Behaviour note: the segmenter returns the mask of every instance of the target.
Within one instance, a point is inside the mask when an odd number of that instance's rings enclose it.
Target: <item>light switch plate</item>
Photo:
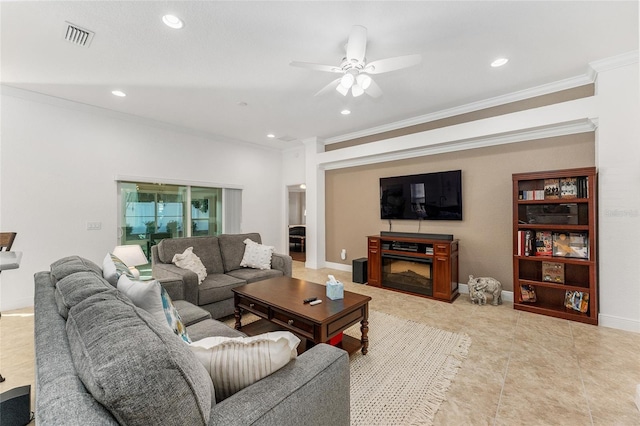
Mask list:
[[[87,222],[87,230],[101,230],[101,222]]]

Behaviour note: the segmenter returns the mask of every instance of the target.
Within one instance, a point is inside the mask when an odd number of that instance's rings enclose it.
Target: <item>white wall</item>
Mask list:
[[[260,232],[264,242],[276,246],[279,252],[285,251],[282,179],[282,156],[280,151],[209,138],[107,111],[3,87],[1,100],[0,229],[19,233],[13,248],[23,252],[21,269],[3,272],[0,276],[0,310],[13,309],[33,305],[33,273],[49,269],[50,263],[66,255],[77,254],[100,263],[105,254],[117,244],[117,205],[116,176],[131,176],[232,185],[243,189],[243,232]],[[102,223],[101,231],[86,231],[88,221]]]
[[[640,332],[640,253],[638,249],[640,238],[640,96],[638,62],[633,65],[599,71],[597,82],[597,95],[599,106],[599,126],[596,143],[596,159],[599,175],[599,247],[600,325]]]

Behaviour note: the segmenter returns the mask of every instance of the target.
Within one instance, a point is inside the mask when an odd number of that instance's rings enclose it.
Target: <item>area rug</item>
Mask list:
[[[370,311],[369,320],[369,351],[365,357],[359,352],[353,354],[350,359],[351,381],[351,424],[367,426],[380,425],[432,425],[435,414],[446,397],[446,392],[467,355],[471,340],[468,336],[433,328],[423,324],[375,311]],[[360,325],[356,324],[344,332],[351,336],[360,339]]]

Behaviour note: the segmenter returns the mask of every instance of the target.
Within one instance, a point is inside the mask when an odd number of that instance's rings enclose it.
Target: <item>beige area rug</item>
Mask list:
[[[471,341],[468,336],[436,329],[423,324],[375,311],[370,311],[369,324],[369,351],[365,357],[359,352],[353,354],[350,361],[351,379],[351,425],[432,425],[435,414],[446,397],[446,392],[467,354]],[[344,332],[355,338],[360,338],[360,325],[358,324]]]

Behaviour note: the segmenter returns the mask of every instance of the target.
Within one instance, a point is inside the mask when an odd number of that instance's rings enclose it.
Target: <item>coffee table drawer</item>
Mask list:
[[[238,300],[237,305],[244,309],[264,318],[268,318],[269,310],[268,306],[247,298],[241,296],[237,296]]]
[[[290,330],[300,334],[310,339],[314,339],[314,325],[307,321],[290,313],[277,310],[278,309],[272,309],[272,316],[271,321],[275,323],[283,326]]]

